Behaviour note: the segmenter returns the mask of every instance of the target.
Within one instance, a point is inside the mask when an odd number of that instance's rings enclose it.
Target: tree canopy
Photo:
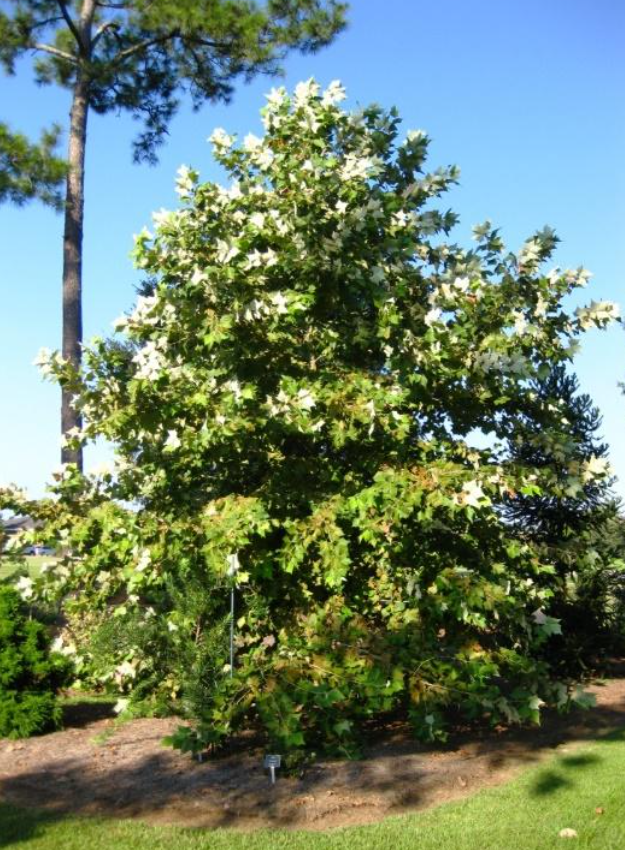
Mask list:
[[[571,361],[580,334],[618,318],[617,305],[601,301],[569,313],[562,301],[590,278],[585,268],[543,270],[558,240],[544,227],[512,253],[489,222],[474,228],[475,246],[468,250],[448,240],[457,217],[432,205],[458,178],[456,167],[425,171],[428,136],[418,129],[401,134],[399,116],[374,105],[355,113],[343,112],[344,89],[335,81],[324,91],[311,79],[291,94],[274,88],[262,113],[266,135],[238,140],[220,128],[211,135],[215,157],[231,178],[228,186],[203,181],[186,165],[177,174],[181,208],[154,214],[154,230],[138,235],[134,258],[148,281],[133,310],[115,322],[122,336],[92,341],[80,374],[59,353],[41,352],[41,368],[74,395],[85,424],[67,436],[77,444],[103,436],[116,446],[115,466],[84,477],[70,464],[55,473],[57,500],[38,508],[48,519],[48,536],[63,540],[69,556],[39,586],[38,592],[65,594],[71,608],[99,612],[105,631],[127,636],[108,641],[108,677],[117,676],[132,698],[146,682],[159,682],[200,723],[195,731],[183,729],[174,743],[194,749],[219,741],[244,723],[261,721],[274,744],[292,750],[320,743],[343,752],[352,752],[363,722],[391,710],[404,712],[422,738],[443,738],[447,708],[497,721],[537,720],[542,704],[566,705],[571,690],[553,675],[543,647],[561,627],[551,611],[555,565],[505,518],[505,506],[524,495],[564,499],[609,476],[609,467],[592,454],[581,462],[576,438],[561,442],[563,410],[534,386],[559,364]],[[540,422],[544,443],[563,445],[556,462],[537,463],[511,449],[527,437],[527,421]],[[226,648],[231,585],[236,585],[235,664],[231,669]],[[477,448],[469,438],[475,429],[491,436],[490,448]],[[27,509],[18,494],[4,493],[4,505]]]

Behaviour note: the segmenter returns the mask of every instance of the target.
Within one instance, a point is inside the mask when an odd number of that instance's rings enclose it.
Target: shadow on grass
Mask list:
[[[571,788],[575,786],[579,771],[595,767],[603,760],[594,753],[579,753],[581,754],[559,757],[549,768],[539,772],[530,790],[530,795],[541,797],[553,794],[565,788]],[[596,738],[605,742],[621,743],[625,742],[625,729]]]
[[[570,788],[575,785],[574,776],[574,771],[581,768],[596,766],[601,760],[597,755],[588,754],[574,757],[561,758],[557,760],[555,767],[541,772],[530,792],[534,796],[544,796],[552,794],[565,788]]]
[[[114,709],[116,702],[114,698],[83,699],[75,698],[61,700],[63,714],[62,723],[63,728],[83,728],[95,722],[108,719],[112,719],[116,717]]]
[[[0,802],[0,848],[4,848],[42,836],[45,832],[46,825],[57,822],[63,818],[60,814],[21,809]]]

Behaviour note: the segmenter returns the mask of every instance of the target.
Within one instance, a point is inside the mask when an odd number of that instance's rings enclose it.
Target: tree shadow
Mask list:
[[[573,787],[575,783],[571,772],[577,769],[595,766],[602,760],[594,754],[581,754],[577,756],[562,757],[558,759],[554,768],[542,771],[537,778],[530,791],[533,796],[547,796],[563,789]]]
[[[574,786],[577,772],[586,768],[596,766],[602,759],[594,753],[581,753],[559,757],[553,766],[539,773],[530,791],[533,796],[547,796],[563,788],[570,788]],[[596,740],[616,743],[625,741],[625,730],[622,729],[611,733],[597,736]]]
[[[61,816],[55,813],[35,810],[26,811],[0,802],[0,848],[12,846],[21,842],[38,838],[45,834],[46,825],[59,821]]]
[[[420,808],[462,797],[477,789],[510,778],[510,770],[534,763],[566,741],[592,741],[625,726],[625,704],[607,705],[564,717],[548,713],[541,728],[497,731],[464,727],[444,749],[418,744],[398,722],[370,743],[361,762],[322,760],[301,771],[299,776],[280,774],[273,788],[262,766],[263,749],[253,737],[247,737],[247,747],[234,747],[228,752],[199,762],[159,744],[176,721],[142,719],[117,726],[106,721],[82,730],[71,730],[24,743],[11,754],[0,751],[0,797],[14,805],[43,808],[56,818],[63,814],[99,815],[210,828],[234,826],[246,829],[273,827],[313,829],[372,822],[387,815]],[[576,772],[590,768],[599,761],[595,754],[573,753],[562,757],[537,777],[531,793],[542,797],[574,783]],[[17,826],[12,826],[15,841],[23,840]],[[106,730],[97,743],[95,732]]]
[[[64,728],[83,728],[93,723],[103,720],[116,718],[114,708],[116,701],[114,698],[109,700],[74,699],[70,702],[66,702],[62,704],[62,724]]]

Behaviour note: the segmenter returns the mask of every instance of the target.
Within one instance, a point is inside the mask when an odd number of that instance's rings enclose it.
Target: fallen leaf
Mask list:
[[[568,828],[563,828],[559,833],[559,837],[564,838],[578,838],[578,833],[574,829]]]

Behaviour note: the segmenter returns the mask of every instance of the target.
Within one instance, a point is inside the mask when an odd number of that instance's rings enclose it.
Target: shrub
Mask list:
[[[50,639],[46,627],[34,618],[16,590],[9,587],[0,587],[0,737],[22,738],[45,732],[58,727],[60,720],[60,710],[56,698],[57,689],[68,683],[72,667],[63,655],[50,651]]]

